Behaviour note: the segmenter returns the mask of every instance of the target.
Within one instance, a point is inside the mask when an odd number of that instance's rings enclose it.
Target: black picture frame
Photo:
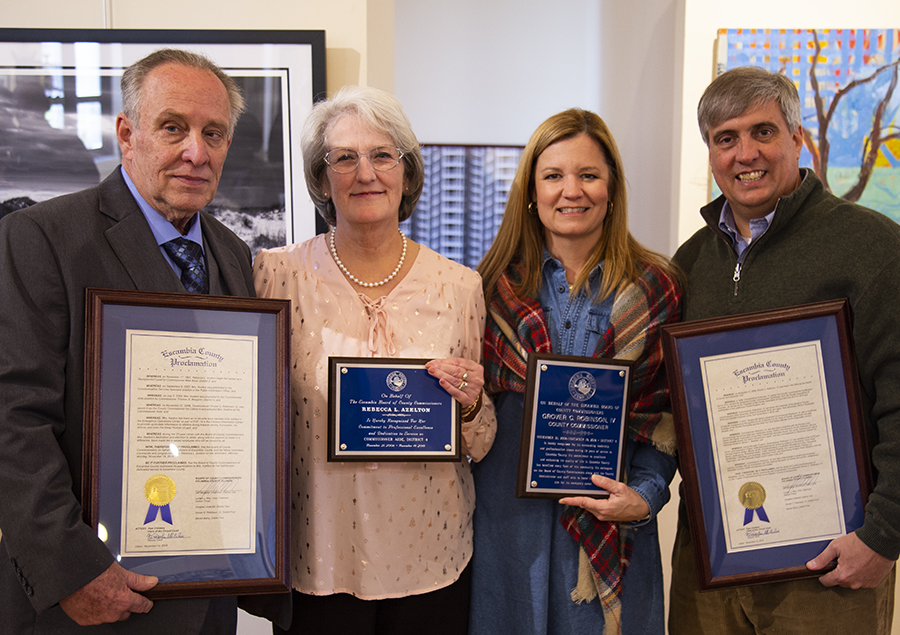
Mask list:
[[[115,134],[115,118],[122,106],[118,81],[124,68],[160,47],[179,47],[207,55],[242,86],[248,108],[237,125],[216,198],[206,208],[249,244],[252,251],[296,242],[315,235],[317,214],[306,190],[298,130],[315,102],[326,97],[325,32],[320,30],[148,30],[126,29],[0,29],[0,215],[42,200],[96,184],[118,165],[120,156]]]
[[[866,502],[873,484],[849,314],[849,303],[842,299],[739,315],[688,322],[663,327],[663,346],[676,426],[680,465],[701,590],[715,589],[821,576],[823,571],[811,571],[804,565],[822,551],[832,539],[862,526]],[[806,466],[791,453],[805,446],[807,430],[818,430],[832,459],[826,471]],[[829,534],[798,533],[794,539],[780,529],[806,517],[817,518],[816,505],[835,511]],[[778,356],[797,354],[814,361],[786,369]],[[821,478],[822,482],[833,483],[822,495],[805,493]],[[778,518],[765,511],[767,500],[782,507]],[[724,491],[740,483],[737,496],[744,510]],[[717,359],[736,364],[733,370],[722,374]],[[726,403],[729,415],[720,415],[713,404]],[[732,457],[722,457],[721,448],[726,444]],[[821,414],[815,408],[817,394],[821,400]],[[728,503],[740,513],[728,511]],[[745,543],[733,540],[740,534]]]
[[[86,292],[86,330],[82,502],[85,522],[95,529],[123,568],[160,578],[159,584],[144,594],[153,599],[286,592],[290,589],[289,323],[291,302],[284,300],[88,288]],[[235,357],[253,360],[252,369],[237,363],[238,379],[215,377],[218,341],[227,347],[232,340],[248,354]],[[130,355],[136,337],[191,344],[155,356],[152,364]],[[209,542],[209,530],[243,523],[238,545]],[[188,374],[165,375],[177,364],[201,385],[186,396],[174,396],[187,382]],[[129,550],[125,542],[136,536],[145,543],[152,532],[161,543]],[[162,501],[147,493],[150,486],[172,490]],[[219,412],[246,412],[232,425]],[[161,377],[159,389],[145,382],[147,377]],[[240,472],[228,472],[239,459],[245,463]],[[241,386],[243,391],[230,394],[227,386]],[[216,415],[206,415],[203,409],[215,409]]]

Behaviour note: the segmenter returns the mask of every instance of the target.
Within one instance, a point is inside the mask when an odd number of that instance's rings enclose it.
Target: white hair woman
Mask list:
[[[493,406],[483,393],[482,344],[486,316],[479,275],[404,237],[398,224],[412,214],[423,186],[424,168],[416,139],[398,101],[384,91],[350,86],[314,108],[304,126],[302,145],[308,191],[331,231],[300,244],[261,252],[253,266],[258,295],[292,299],[292,353],[293,473],[292,516],[292,567],[295,611],[291,633],[466,633],[468,617],[474,493],[469,461],[388,463],[326,462],[328,356],[430,358],[426,367],[461,408],[464,452],[477,462],[490,448],[496,427]]]

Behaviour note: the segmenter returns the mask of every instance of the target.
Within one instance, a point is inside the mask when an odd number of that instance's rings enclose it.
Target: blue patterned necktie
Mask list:
[[[162,245],[168,254],[182,270],[181,281],[188,292],[198,294],[207,294],[209,290],[208,276],[204,266],[201,247],[196,243],[183,237],[178,237]]]

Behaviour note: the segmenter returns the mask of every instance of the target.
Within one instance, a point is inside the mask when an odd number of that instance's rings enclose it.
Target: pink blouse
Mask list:
[[[346,592],[366,600],[399,597],[437,590],[456,581],[472,556],[472,520],[476,497],[468,461],[419,463],[330,463],[326,461],[328,356],[433,358],[461,357],[480,362],[485,324],[485,310],[480,275],[422,246],[410,271],[388,295],[375,300],[357,293],[332,261],[323,235],[302,243],[260,252],[253,266],[257,295],[291,299],[293,319],[291,338],[292,376],[292,586],[300,592],[319,595]],[[481,460],[491,446],[496,432],[495,410],[487,398],[478,416],[461,429],[472,460]]]

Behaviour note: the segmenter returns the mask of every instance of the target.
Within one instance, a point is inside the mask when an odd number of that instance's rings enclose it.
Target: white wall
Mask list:
[[[548,5],[540,0],[456,0],[395,0],[395,94],[401,100],[420,140],[425,143],[523,144],[537,125],[551,114],[576,105],[596,110],[599,102],[599,66],[596,53],[599,48],[599,18],[595,0],[567,0],[558,11],[548,11]]]
[[[681,0],[637,0],[632,2],[569,0],[550,5],[540,0],[457,0],[395,0],[395,92],[405,108],[421,143],[524,144],[540,121],[573,105],[595,111],[608,122],[623,155],[629,188],[632,229],[638,239],[659,251],[671,253],[676,246],[674,149],[672,136],[674,92],[680,89],[680,71],[672,52],[680,48]]]
[[[627,2],[609,0],[601,3],[600,65],[599,69],[601,102],[599,113],[606,119],[620,147],[629,184],[629,223],[631,231],[639,241],[660,252],[671,255],[677,247],[677,161],[679,149],[673,131],[680,120],[679,99],[682,79],[678,53],[682,48],[683,2],[679,0],[642,0]]]
[[[369,84],[390,90],[393,84],[393,0],[341,0],[333,3],[316,0],[267,0],[255,3],[242,0],[155,0],[149,3],[132,0],[30,0],[23,2],[0,0],[0,12],[3,28],[108,28],[131,29],[322,29],[326,30],[328,88],[330,92],[345,84]],[[377,64],[377,68],[370,68],[370,60]]]

